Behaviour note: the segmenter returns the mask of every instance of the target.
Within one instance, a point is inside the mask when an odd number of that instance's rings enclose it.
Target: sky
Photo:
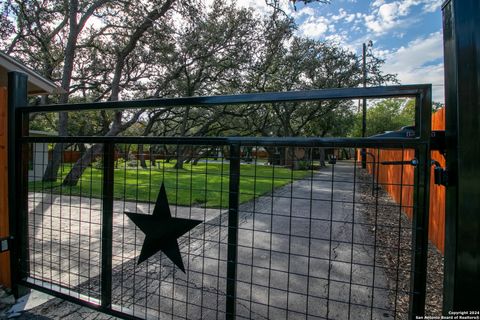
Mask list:
[[[433,101],[444,103],[444,90],[443,57],[441,0],[331,0],[330,4],[311,3],[306,5],[297,2],[295,11],[289,0],[284,0],[283,7],[286,12],[294,18],[298,27],[297,34],[317,40],[328,40],[357,53],[361,55],[363,42],[373,41],[373,55],[385,59],[384,72],[397,74],[399,81],[403,84],[429,83],[433,85]],[[260,10],[266,10],[265,2],[257,0],[237,0],[240,4]]]

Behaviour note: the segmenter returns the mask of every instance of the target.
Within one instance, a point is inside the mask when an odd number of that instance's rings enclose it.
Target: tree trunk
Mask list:
[[[147,169],[147,165],[145,159],[144,150],[144,146],[145,145],[142,144],[138,145],[138,152],[140,161],[140,165],[143,169]]]
[[[127,145],[125,145],[124,153],[124,157],[123,155],[125,161],[128,161],[129,160],[129,156],[131,145],[129,144]]]
[[[63,182],[63,186],[76,186],[80,177],[83,173],[94,160],[96,156],[102,152],[103,148],[103,144],[95,144],[85,153],[82,156],[75,164]]]
[[[64,180],[63,183],[64,186],[76,186],[81,176],[85,170],[103,150],[103,144],[95,144],[76,162]],[[112,126],[105,136],[115,136],[126,129],[138,120],[138,118],[143,111],[139,111],[127,124],[122,125],[121,122],[122,112],[115,112],[115,119]]]
[[[177,151],[176,162],[174,166],[174,169],[183,169],[184,159],[186,158],[181,155],[183,150],[182,151],[179,147]]]
[[[177,150],[176,164],[174,165],[174,169],[183,169],[183,166],[185,162],[188,157],[185,155],[186,153],[185,147],[178,147]]]
[[[323,168],[321,167],[326,167],[325,158],[326,158],[325,154],[325,150],[324,148],[320,148],[319,150],[320,162],[320,167]]]
[[[79,152],[82,154],[85,152],[86,152],[86,148],[84,144],[83,143],[79,143],[77,144]]]
[[[271,165],[279,165],[282,163],[281,160],[282,154],[278,147],[267,147],[266,148],[268,155],[268,161],[270,164]]]
[[[73,70],[76,46],[79,33],[81,30],[82,26],[77,23],[77,16],[79,9],[78,0],[71,0],[68,8],[69,16],[69,33],[64,53],[65,57],[64,62],[61,87],[65,90],[65,93],[61,94],[59,100],[60,104],[68,102],[69,93]],[[58,172],[61,162],[64,149],[64,144],[60,143],[57,143],[54,148],[52,154],[52,159],[48,163],[43,177],[43,181],[57,181]],[[68,112],[59,112],[59,125],[58,132],[60,136],[67,136],[68,132],[67,128],[68,122]]]
[[[175,0],[168,0],[159,8],[155,8],[147,14],[147,16],[137,25],[128,41],[122,49],[117,54],[111,89],[110,101],[119,101],[120,86],[121,78],[127,58],[136,47],[139,41],[146,31],[151,28],[154,22],[165,15],[172,6]],[[70,186],[75,186],[86,168],[103,149],[103,145],[94,145],[77,161],[63,182],[63,185]],[[106,136],[115,136],[126,129],[138,120],[139,113],[134,121],[130,120],[128,124],[122,125],[122,112],[117,110],[111,129],[107,132]]]
[[[57,143],[54,147],[52,154],[52,159],[48,163],[43,176],[43,182],[56,182],[58,175],[58,171],[60,167],[62,160],[63,153],[65,146],[63,143]],[[59,112],[59,136],[67,136],[68,113],[66,112]]]
[[[287,153],[286,155],[287,148],[285,147],[281,147],[279,148],[280,156],[279,161],[279,165],[284,166],[286,165],[286,161]]]
[[[155,167],[156,166],[155,155],[155,148],[152,146],[151,145],[149,151],[150,159],[150,163],[152,167]]]
[[[177,146],[177,161],[174,167],[176,169],[183,169],[183,164],[186,158],[184,154],[186,149],[186,147],[181,146]],[[184,111],[184,116],[181,127],[180,136],[180,137],[184,137],[186,134],[187,128],[187,124],[190,110],[190,106],[187,106],[185,112]]]
[[[288,147],[286,152],[286,156],[288,157],[285,164],[290,166],[292,170],[298,170],[300,169],[299,158],[298,160],[295,154],[295,147]]]

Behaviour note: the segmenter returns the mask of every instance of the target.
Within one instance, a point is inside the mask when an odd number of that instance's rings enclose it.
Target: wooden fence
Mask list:
[[[378,183],[383,184],[382,186],[396,202],[404,206],[403,212],[411,218],[412,213],[413,197],[414,168],[410,166],[381,165],[377,168],[378,176]],[[434,185],[433,165],[431,169],[430,196],[429,238],[434,245],[443,253],[444,252],[445,230],[445,186]],[[414,150],[400,150],[384,149],[380,150],[374,149],[367,149],[367,151],[374,155],[380,161],[407,161],[414,158]],[[445,107],[436,112],[432,116],[432,130],[445,130]],[[445,168],[445,158],[437,151],[432,151],[432,159],[438,161]],[[372,159],[370,155],[367,155],[367,169],[372,173]]]

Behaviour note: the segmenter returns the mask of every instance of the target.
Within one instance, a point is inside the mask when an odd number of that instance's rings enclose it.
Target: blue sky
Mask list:
[[[296,12],[288,0],[284,0],[283,7],[286,12],[294,18],[298,26],[298,34],[315,39],[332,41],[348,49],[361,54],[363,42],[373,41],[373,50],[374,54],[386,60],[384,71],[397,74],[402,84],[423,83],[432,83],[434,101],[444,102],[443,58],[441,0],[331,0],[331,4],[310,3],[306,6],[298,2]],[[259,10],[265,10],[264,1],[239,0],[243,5],[255,7]]]

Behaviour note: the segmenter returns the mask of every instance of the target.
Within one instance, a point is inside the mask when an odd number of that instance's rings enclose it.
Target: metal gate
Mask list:
[[[37,106],[26,106],[26,77],[13,73],[10,85],[10,146],[10,192],[13,278],[15,286],[35,289],[121,318],[230,319],[358,319],[413,318],[424,313],[428,235],[428,210],[430,171],[430,146],[431,86],[424,85],[322,90],[80,104]],[[36,112],[47,112],[193,106],[197,107],[366,98],[375,99],[390,97],[412,97],[416,99],[415,129],[410,133],[366,138],[190,137],[36,136],[29,134],[29,115]],[[78,143],[103,145],[103,152],[93,163],[83,167],[83,174],[77,186],[62,186],[60,182],[44,182],[35,176],[42,175],[50,146],[59,143],[69,145]],[[380,196],[387,184],[375,177],[375,168],[383,165],[415,166],[414,184],[397,181],[393,186],[413,195],[413,206],[386,200]],[[395,163],[386,162],[375,150],[385,149],[414,150],[415,158]],[[367,163],[373,164],[373,184],[357,159],[357,151],[366,156]],[[65,150],[59,176],[71,169]],[[184,168],[174,168],[175,157],[189,157]],[[139,145],[151,151],[146,155],[126,151]],[[338,160],[340,152],[351,153],[351,160]],[[383,244],[380,234],[389,234],[393,242]],[[321,154],[326,154],[327,168],[321,168]],[[140,157],[147,157],[148,166],[140,167]]]

